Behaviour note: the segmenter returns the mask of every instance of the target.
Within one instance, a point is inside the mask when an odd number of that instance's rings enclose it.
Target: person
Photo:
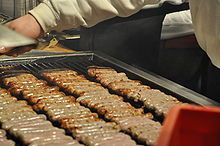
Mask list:
[[[52,0],[43,0],[37,7],[32,10],[28,14],[13,21],[7,24],[8,27],[31,38],[36,38],[41,37],[44,33],[49,32],[53,30],[59,31],[71,28],[76,28],[81,26],[86,27],[91,27],[104,20],[112,18],[116,16],[123,17],[127,17],[137,12],[147,5],[153,5],[161,2],[162,4],[164,0],[102,0],[103,1],[97,0],[65,0],[67,1],[59,0],[54,1]],[[0,48],[0,54],[6,54],[10,52],[12,48]],[[167,0],[170,2],[176,4],[180,4],[186,0]],[[16,52],[12,52],[11,54],[19,52],[14,51]]]
[[[180,11],[167,14],[164,19],[161,34],[161,40],[165,40],[177,38],[186,36],[195,34],[194,33],[194,32],[190,10],[182,10],[184,11]]]
[[[52,1],[54,0],[45,0],[26,15],[15,20],[9,23],[8,26],[16,31],[33,38],[37,38],[41,36],[45,33],[53,29],[58,31],[71,28],[76,28],[80,26],[91,27],[104,20],[112,18],[116,16],[125,17],[129,16],[137,12],[147,5],[157,4],[160,2],[166,1],[177,4],[180,4],[188,0],[121,0],[101,0],[103,1],[95,0],[68,0],[64,1],[60,0]],[[218,34],[220,30],[220,21],[218,12],[220,7],[219,0],[214,0],[210,1],[204,0],[189,0],[193,23],[195,30],[195,32],[198,42],[202,49],[206,51],[212,62],[215,66],[220,67],[220,49],[218,49],[220,36]],[[11,50],[6,48],[1,48],[0,53],[6,53]]]
[[[188,0],[101,0],[64,0],[43,0],[37,7],[32,10],[28,14],[13,21],[7,24],[8,27],[16,31],[25,35],[33,38],[37,38],[41,36],[45,33],[54,30],[60,31],[65,29],[74,28],[81,26],[87,27],[91,27],[104,20],[112,18],[116,16],[122,17],[126,17],[131,15],[137,12],[147,5],[151,5],[161,3],[167,1],[174,4],[180,4]],[[218,48],[220,41],[219,42],[220,36],[219,34],[220,30],[220,17],[219,13],[220,5],[219,0],[189,0],[192,19],[196,37],[200,46],[207,54],[211,60],[211,61],[216,67],[220,68],[220,49]],[[11,52],[11,48],[3,48],[3,46],[0,50],[0,54],[6,54]],[[11,53],[17,53],[16,51]]]
[[[204,53],[199,47],[195,37],[192,21],[191,17],[190,10],[183,10],[185,11],[180,11],[167,14],[164,19],[161,34],[161,39],[159,53],[157,70],[157,74],[158,74],[183,86],[193,90],[200,93],[202,92],[201,85],[200,80],[201,82],[201,77],[203,64],[202,64],[204,57]]]

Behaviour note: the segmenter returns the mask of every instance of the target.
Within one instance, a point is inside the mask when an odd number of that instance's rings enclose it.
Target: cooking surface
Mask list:
[[[46,69],[50,69],[67,68],[73,69],[83,74],[87,74],[87,66],[99,66],[112,67],[118,71],[125,72],[129,78],[138,80],[142,81],[146,85],[148,85],[154,89],[158,89],[179,99],[185,101],[195,103],[201,105],[214,105],[219,106],[220,104],[204,96],[186,88],[164,78],[150,72],[140,70],[111,57],[106,55],[99,52],[94,53],[92,52],[75,52],[77,53],[55,54],[51,55],[45,54],[47,55],[40,54],[40,56],[25,56],[20,58],[12,59],[5,58],[0,61],[0,67],[11,66],[17,66],[16,68],[29,70],[36,75],[41,71]],[[0,75],[4,75],[4,71]]]
[[[129,99],[125,100],[127,96],[118,96],[116,92],[109,92],[104,84],[97,83],[92,76],[87,75],[88,67],[95,66],[110,67],[118,72],[124,72],[129,79],[140,80],[143,84],[162,91],[157,91],[160,95],[163,91],[168,95],[176,97],[179,101],[201,105],[219,105],[219,104],[203,96],[158,76],[151,73],[147,73],[132,67],[106,55],[100,53],[84,52],[70,54],[61,54],[50,56],[40,56],[11,59],[4,59],[0,62],[1,66],[0,68],[1,86],[9,90],[0,89],[1,95],[5,97],[0,99],[0,104],[4,104],[3,109],[0,109],[1,114],[0,119],[1,124],[6,123],[6,126],[0,127],[8,132],[8,136],[20,144],[25,145],[36,142],[32,138],[37,137],[44,139],[38,135],[25,135],[7,127],[11,126],[19,129],[19,119],[17,122],[18,125],[13,126],[13,122],[5,122],[4,119],[16,117],[23,117],[29,121],[24,127],[29,128],[33,124],[39,130],[49,127],[48,133],[53,132],[55,137],[62,137],[64,143],[72,143],[72,145],[81,145],[77,142],[88,145],[92,145],[95,143],[106,144],[105,142],[118,144],[125,143],[129,145],[136,145],[134,141],[139,144],[150,145],[154,144],[159,132],[161,125],[158,121],[162,121],[161,115],[151,110],[146,110],[149,106],[137,105],[140,103]],[[95,138],[93,136],[82,134],[91,127],[92,124],[96,134],[100,132],[103,133],[112,133],[110,134],[102,134]],[[80,127],[84,123],[82,128],[76,128],[77,123],[72,122],[81,119]],[[84,121],[82,117],[79,119],[79,111],[81,116],[90,118]],[[56,138],[54,144],[60,144],[60,140]],[[12,106],[20,107],[18,111]],[[66,133],[62,132],[62,129],[66,129]],[[127,114],[126,118],[120,117]],[[92,94],[96,95],[92,99]],[[27,111],[27,113],[23,114],[23,111]],[[36,118],[40,120],[30,120]],[[107,138],[108,136],[109,140],[102,140]],[[8,91],[14,96],[9,95]],[[56,87],[59,86],[61,91]],[[99,93],[97,98],[96,92]],[[40,114],[45,114],[47,117]],[[55,132],[58,127],[58,132]],[[152,113],[154,117],[152,120]]]

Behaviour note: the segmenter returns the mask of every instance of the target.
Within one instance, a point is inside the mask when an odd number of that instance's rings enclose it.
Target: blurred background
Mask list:
[[[14,18],[16,18],[26,14],[27,12],[38,5],[39,1],[40,0],[0,0],[0,8],[1,12],[6,14]]]

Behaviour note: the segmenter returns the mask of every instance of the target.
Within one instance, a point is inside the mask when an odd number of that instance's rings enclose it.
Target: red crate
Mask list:
[[[165,121],[158,140],[156,146],[220,146],[220,108],[214,107],[205,107],[190,105],[184,105],[182,106],[177,106],[171,109]]]

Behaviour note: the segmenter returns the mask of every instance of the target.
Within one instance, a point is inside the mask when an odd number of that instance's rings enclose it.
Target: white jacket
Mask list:
[[[125,17],[129,16],[137,12],[147,5],[160,4],[166,1],[175,4],[180,4],[188,0],[43,0],[42,3],[31,11],[30,12],[37,20],[43,28],[45,32],[47,32],[53,29],[60,30],[80,27],[78,26],[90,27],[104,20],[112,18],[116,16]],[[198,42],[201,46],[207,53],[212,61],[213,64],[220,68],[220,48],[218,48],[220,45],[220,0],[190,0],[190,6],[194,27]]]
[[[167,14],[165,18],[164,19],[161,34],[161,40],[174,39],[172,38],[182,37],[195,34],[194,33],[194,32],[191,15],[190,10],[184,10],[186,11],[175,12]]]
[[[198,42],[203,50],[207,53],[213,64],[219,68],[220,68],[220,0],[190,0],[190,6],[195,33],[197,38]]]
[[[115,17],[115,16],[126,17],[131,15],[142,9],[145,5],[152,5],[160,3],[163,3],[163,1],[169,1],[170,3],[179,4],[186,0],[42,0],[42,3],[30,12],[38,21],[46,32],[52,30],[50,29],[60,30],[72,28],[76,28],[80,26],[89,27],[93,26],[101,21]]]

